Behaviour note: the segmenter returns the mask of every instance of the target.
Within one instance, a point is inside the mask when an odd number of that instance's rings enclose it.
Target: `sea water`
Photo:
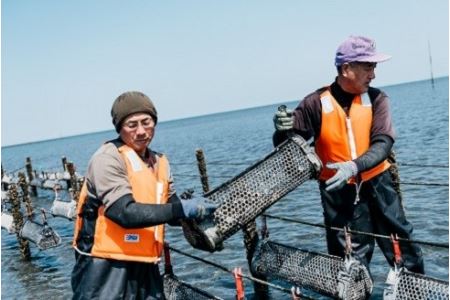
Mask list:
[[[448,128],[448,113],[449,109],[448,77],[436,79],[434,89],[428,80],[397,85],[381,88],[388,94],[397,138],[394,147],[400,165],[399,170],[406,214],[415,227],[415,239],[448,244]],[[151,145],[154,150],[166,153],[169,158],[177,189],[180,193],[192,187],[197,194],[202,192],[195,155],[196,149],[202,149],[205,154],[210,187],[214,188],[242,171],[272,150],[273,115],[279,105],[284,104],[293,109],[299,100],[266,106],[159,123],[154,140]],[[30,243],[32,261],[23,261],[20,256],[16,236],[2,230],[1,275],[2,299],[67,299],[71,297],[70,277],[74,261],[74,254],[71,244],[74,223],[69,220],[49,217],[49,223],[62,237],[62,245],[42,252]],[[62,171],[62,155],[74,163],[79,174],[84,174],[90,157],[102,143],[116,137],[116,132],[108,131],[2,148],[2,166],[6,172],[23,171],[26,157],[31,157],[34,169],[38,171]],[[234,299],[234,280],[231,274],[183,255],[172,253],[172,262],[175,274],[184,280],[219,297]],[[310,181],[290,193],[269,209],[266,213],[316,223],[323,223],[322,209],[316,181]],[[180,228],[166,226],[167,240],[171,246],[222,265],[227,268],[242,267],[244,273],[248,273],[242,234],[238,233],[224,242],[224,250],[212,254],[193,249],[185,240]],[[270,238],[276,241],[311,251],[326,252],[325,231],[320,228],[268,218]],[[423,246],[426,274],[441,279],[448,280],[448,249],[428,246]],[[380,299],[389,266],[377,247],[370,267],[375,281],[375,288],[371,299]],[[54,196],[52,192],[39,190],[39,197],[33,198],[33,205],[36,211],[41,207],[49,210]],[[290,295],[271,289],[270,298],[275,299],[290,299]],[[253,299],[252,281],[244,280],[247,299]]]

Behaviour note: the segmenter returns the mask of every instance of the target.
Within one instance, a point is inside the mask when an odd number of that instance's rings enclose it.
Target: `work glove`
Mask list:
[[[215,210],[217,208],[217,204],[212,203],[211,201],[203,197],[195,197],[188,200],[181,200],[183,212],[186,218],[191,219],[202,219],[207,216],[212,214]]]
[[[325,191],[333,191],[341,189],[348,181],[351,177],[356,176],[358,172],[357,165],[352,161],[345,161],[347,162],[329,163],[327,164],[327,168],[337,170],[336,174],[325,182],[326,186]]]
[[[279,109],[275,114],[273,118],[274,125],[276,130],[279,131],[283,131],[292,130],[294,125],[293,112],[292,110],[285,108],[281,109]]]

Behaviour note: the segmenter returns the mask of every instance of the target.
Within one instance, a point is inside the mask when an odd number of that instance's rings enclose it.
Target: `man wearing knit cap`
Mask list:
[[[382,91],[369,85],[375,77],[376,65],[392,57],[376,51],[374,40],[361,36],[350,36],[338,47],[335,57],[335,65],[337,69],[337,77],[332,84],[321,88],[306,96],[293,111],[288,110],[277,112],[274,117],[274,123],[276,130],[274,134],[274,143],[279,144],[292,132],[300,135],[307,140],[312,139],[314,147],[324,166],[319,178],[319,185],[324,215],[325,225],[341,228],[346,227],[356,231],[369,232],[408,239],[412,237],[413,228],[406,218],[399,195],[395,190],[389,169],[391,165],[387,160],[395,139],[390,113],[388,96]],[[412,272],[424,273],[424,268],[421,250],[415,243],[400,242],[403,261],[403,265]],[[374,249],[374,238],[367,235],[353,234],[352,239],[352,254],[368,266],[371,260]],[[329,253],[343,257],[346,253],[344,232],[327,229],[327,244]],[[377,237],[377,243],[391,266],[395,263],[391,240]]]
[[[76,261],[72,274],[73,299],[164,299],[162,278],[159,272],[158,264],[163,248],[165,223],[176,225],[179,219],[200,219],[212,213],[217,206],[201,196],[190,200],[180,200],[174,190],[169,163],[165,155],[154,151],[148,147],[154,137],[157,121],[157,112],[151,100],[143,92],[125,92],[114,101],[111,111],[112,120],[119,137],[102,145],[91,158],[79,198],[73,244],[76,256]]]

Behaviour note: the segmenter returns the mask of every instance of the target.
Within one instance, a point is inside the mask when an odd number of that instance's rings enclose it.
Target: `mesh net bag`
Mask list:
[[[404,267],[396,271],[396,270],[391,269],[386,282],[386,287],[384,291],[384,299],[389,300],[405,299],[412,300],[418,299],[429,300],[440,300],[449,299],[449,291],[448,282],[420,274],[407,271]]]
[[[370,296],[373,288],[373,283],[366,267],[350,256],[344,259],[334,256],[304,250],[284,245],[268,240],[263,240],[256,250],[252,264],[252,272],[285,281],[297,286],[328,296],[339,299],[365,299]]]
[[[211,201],[219,205],[213,215],[199,222],[195,221],[182,221],[184,234],[189,243],[195,248],[212,252],[222,248],[222,242],[235,233],[246,224],[254,219],[285,195],[306,181],[316,177],[322,168],[321,163],[314,151],[300,136],[294,135],[275,149],[263,159],[251,166],[241,173],[205,195]]]
[[[61,242],[61,238],[60,238],[59,234],[46,224],[41,224],[34,222],[30,220],[27,220],[20,231],[20,237],[26,239],[35,244],[39,249],[44,250],[58,246]]]
[[[72,200],[69,202],[58,200],[54,200],[54,201],[50,210],[52,215],[66,218],[70,220],[75,220],[76,218],[76,208],[77,204],[76,201]]]
[[[7,213],[1,212],[1,228],[7,229],[8,233],[15,233],[16,231],[13,219],[13,216],[9,213]]]

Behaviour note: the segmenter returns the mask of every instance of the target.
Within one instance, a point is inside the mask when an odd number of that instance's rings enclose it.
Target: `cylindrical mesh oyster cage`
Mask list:
[[[206,194],[205,197],[219,205],[213,215],[201,221],[182,221],[184,234],[189,243],[195,248],[212,252],[221,249],[223,241],[235,233],[246,224],[254,219],[285,195],[309,179],[316,178],[322,168],[322,164],[312,148],[306,142],[303,138],[297,135],[293,135],[264,158],[233,178]]]
[[[412,300],[449,300],[449,284],[447,281],[441,280],[424,275],[407,271],[404,267],[397,271],[392,270],[389,274],[386,287],[384,291],[384,300],[399,300],[403,299]]]
[[[43,250],[54,247],[58,246],[61,242],[61,238],[52,228],[47,225],[38,224],[28,219],[24,224],[20,232],[20,237],[24,238],[35,244],[39,249]]]
[[[373,284],[368,271],[366,267],[351,257],[343,258],[301,249],[281,244],[267,240],[263,240],[258,246],[251,264],[252,272],[258,274],[282,280],[294,285],[328,296],[339,299],[365,299],[369,297],[372,292]]]
[[[164,294],[166,299],[175,300],[191,300],[193,299],[198,300],[221,299],[191,285],[185,282],[180,280],[175,276],[171,274],[165,274],[163,279],[164,287]]]

